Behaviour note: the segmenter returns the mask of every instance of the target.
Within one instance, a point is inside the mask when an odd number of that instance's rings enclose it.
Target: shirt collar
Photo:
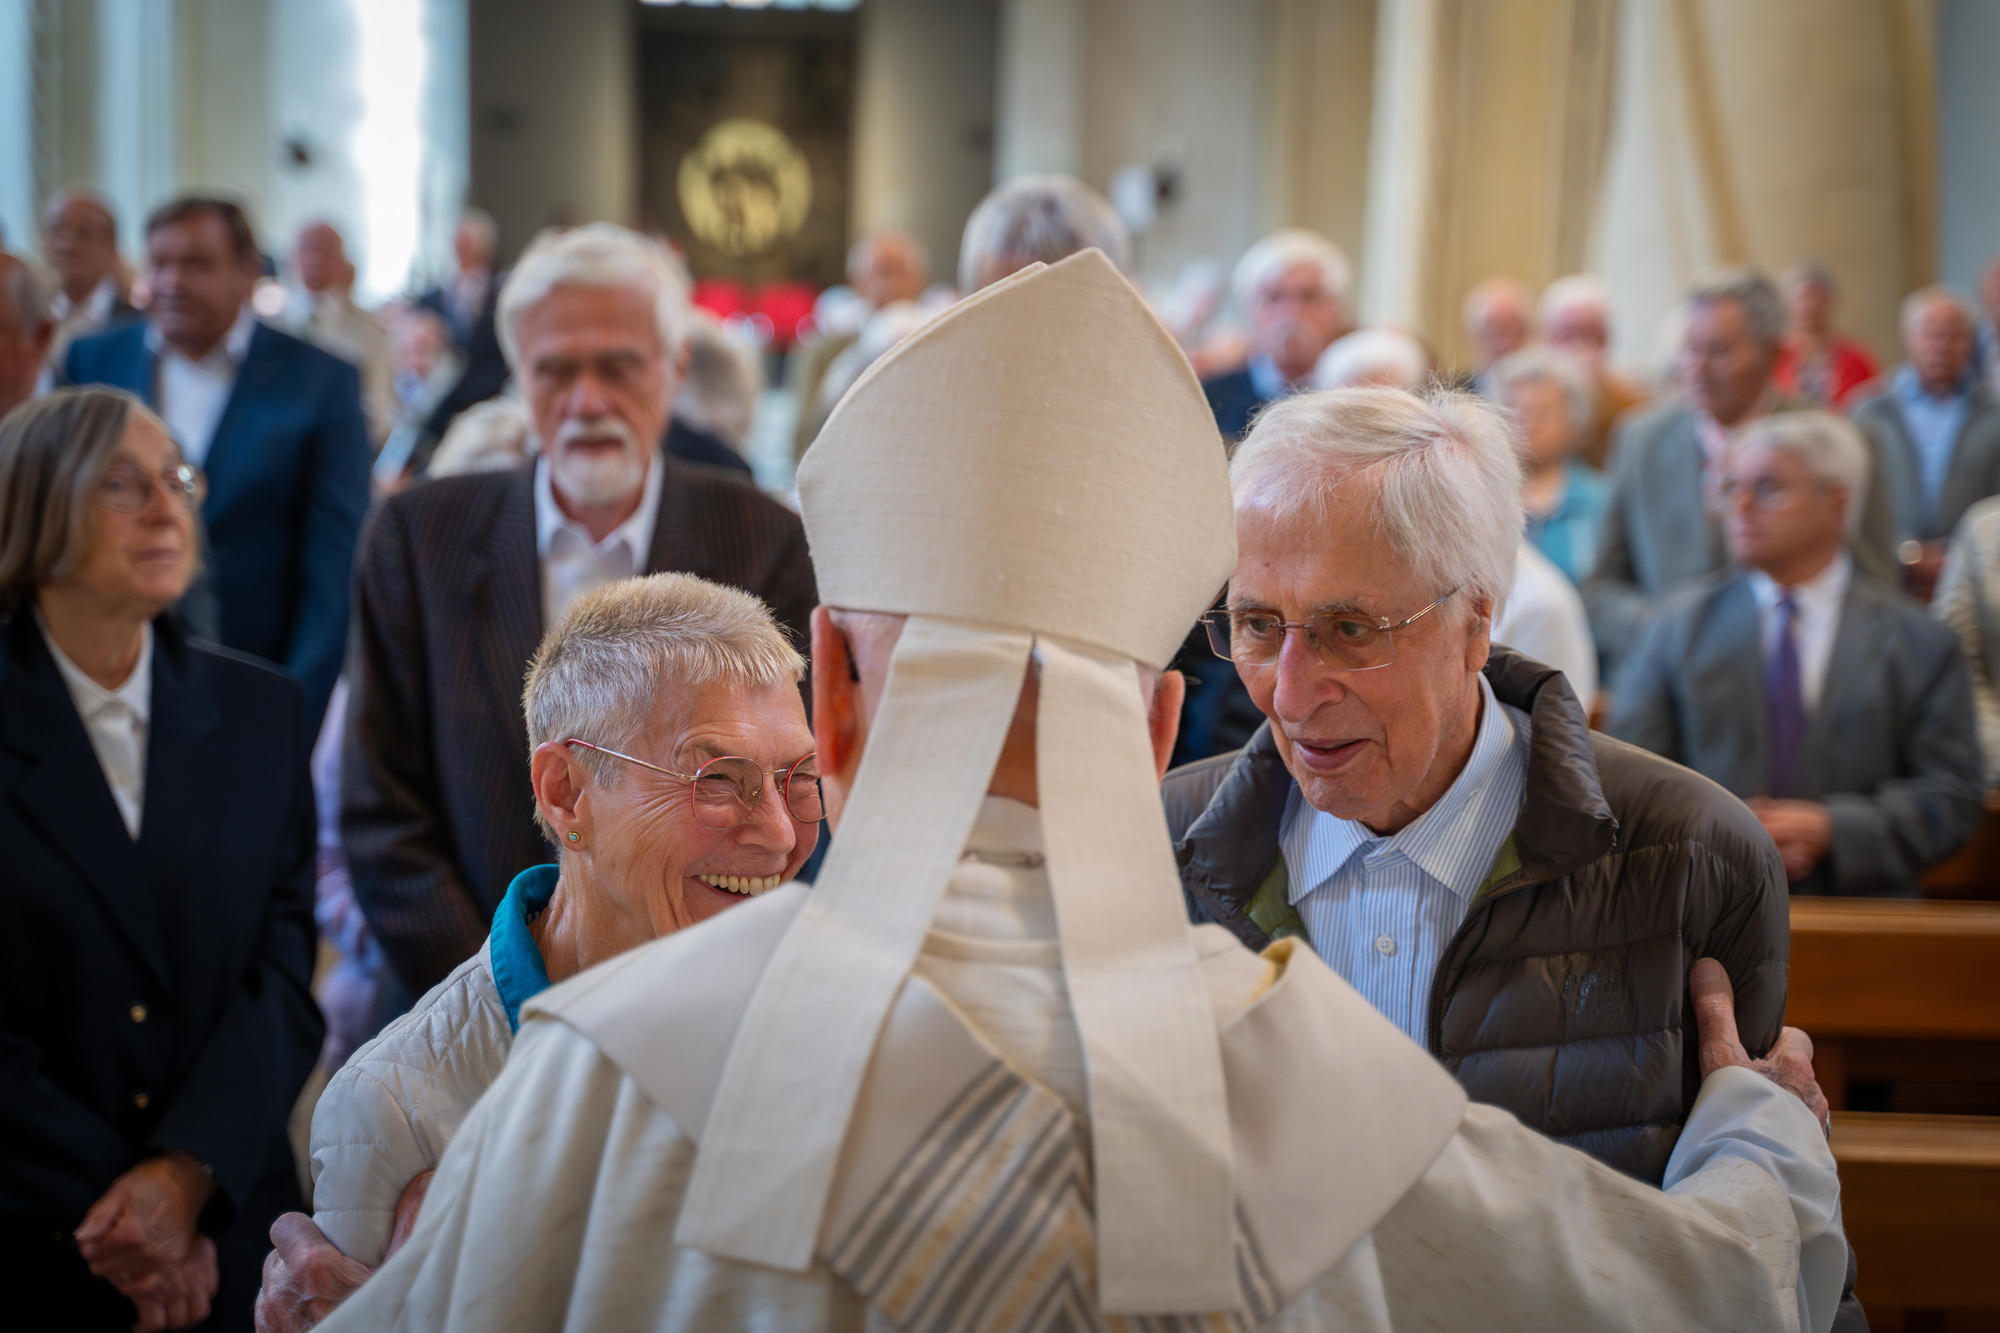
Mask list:
[[[79,313],[90,322],[100,324],[109,316],[117,296],[117,288],[114,275],[106,274],[80,304],[72,301],[59,287],[51,301],[51,314],[57,322],[67,321],[73,313]]]
[[[232,368],[241,367],[256,327],[256,317],[247,302],[240,310],[235,321],[220,343],[195,364],[218,368],[225,363]],[[148,349],[155,357],[170,357],[184,361],[189,360],[168,344],[157,326],[149,321],[146,328],[145,341]]]
[[[528,923],[548,907],[560,877],[560,866],[548,863],[528,868],[514,878],[495,913],[489,939],[489,956],[495,982],[511,1031],[518,1031],[520,1005],[550,986],[546,963]]]
[[[665,469],[656,451],[650,457],[640,505],[628,519],[599,542],[592,542],[586,529],[563,513],[554,496],[550,466],[545,455],[537,457],[534,484],[538,555],[546,559],[557,534],[566,530],[582,543],[583,548],[595,553],[621,540],[629,544],[636,570],[642,570],[648,557],[663,486]]]
[[[1514,826],[1525,791],[1528,717],[1499,703],[1483,674],[1479,675],[1481,718],[1471,756],[1442,798],[1414,822],[1387,838],[1375,834],[1362,823],[1312,810],[1322,836],[1316,837],[1303,872],[1292,879],[1287,891],[1294,906],[1345,867],[1352,856],[1378,844],[1399,853],[1458,896],[1469,900],[1478,890]],[[1290,800],[1304,800],[1295,783]]]
[[[1901,399],[1909,403],[1919,403],[1940,409],[1957,405],[1963,402],[1971,392],[1975,382],[1976,370],[1970,364],[1946,397],[1940,398],[1932,395],[1925,390],[1913,365],[1905,362],[1894,371],[1894,385]]]
[[[1819,574],[1787,590],[1761,570],[1750,570],[1749,577],[1751,588],[1761,610],[1770,611],[1788,591],[1796,603],[1813,612],[1837,609],[1843,600],[1851,580],[1852,560],[1844,548]]]
[[[108,705],[122,704],[142,726],[149,724],[151,691],[150,668],[154,639],[150,622],[142,626],[142,644],[135,666],[124,682],[114,690],[106,690],[70,659],[57,644],[40,611],[37,607],[33,614],[49,651],[81,717],[87,722]]]
[[[1288,396],[1299,387],[1286,379],[1270,357],[1260,353],[1252,357],[1248,363],[1247,370],[1255,393],[1262,399],[1270,401]]]

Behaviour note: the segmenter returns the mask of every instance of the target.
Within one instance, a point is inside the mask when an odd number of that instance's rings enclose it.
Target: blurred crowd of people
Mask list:
[[[395,1072],[429,1057],[407,1024],[486,1033],[444,1111],[407,1099],[398,1130],[398,1189],[433,1166],[466,1106],[492,1081],[521,1002],[552,981],[811,869],[819,814],[796,652],[815,632],[816,580],[795,496],[766,494],[744,456],[772,375],[791,394],[800,459],[893,349],[958,303],[1036,264],[1095,249],[1123,269],[1131,244],[1111,207],[1067,177],[1027,177],[997,188],[968,219],[954,288],[894,229],[853,244],[847,285],[826,292],[781,367],[690,301],[686,268],[666,244],[608,224],[549,230],[510,269],[489,216],[469,210],[447,280],[373,311],[336,227],[314,222],[274,264],[238,204],[206,196],[169,201],[143,221],[136,272],[121,257],[119,222],[101,197],[71,189],[43,220],[45,266],[0,251],[0,501],[10,719],[56,711],[22,748],[51,812],[45,827],[5,823],[7,887],[42,956],[0,984],[9,1060],[41,1062],[6,1117],[59,1167],[6,1173],[9,1220],[81,1219],[80,1247],[44,1226],[23,1262],[80,1307],[177,1328],[273,1289],[264,1239],[275,1217],[298,1209],[285,1114],[314,1065]],[[1446,367],[1412,331],[1357,321],[1348,258],[1327,238],[1290,228],[1261,239],[1235,263],[1226,299],[1187,293],[1157,302],[1199,378],[1223,450],[1335,390],[1408,391],[1399,402],[1484,401],[1492,415],[1450,418],[1512,450],[1503,475],[1518,482],[1519,531],[1495,548],[1496,585],[1479,594],[1518,720],[1545,707],[1524,683],[1534,662],[1560,669],[1582,717],[1650,752],[1696,770],[1746,803],[1798,892],[1906,895],[1968,839],[2000,777],[2000,264],[1978,306],[1941,285],[1912,292],[1902,309],[1902,358],[1886,370],[1837,321],[1836,275],[1813,260],[1774,280],[1748,269],[1705,276],[1687,295],[1681,351],[1656,380],[1610,364],[1611,302],[1590,275],[1562,276],[1539,294],[1505,276],[1475,285],[1462,308],[1472,362]],[[641,811],[590,817],[579,795],[625,762],[680,777],[674,745],[633,755],[643,737],[591,690],[722,730],[706,754],[737,808],[664,847]],[[1188,680],[1171,757],[1177,765],[1249,755],[1287,707],[1246,668],[1245,641],[1194,623],[1176,660]],[[422,1194],[330,1203],[357,1175],[341,1154],[369,1139],[362,1078],[341,1081],[310,1142],[325,1208],[367,1219],[340,1249],[372,1267],[397,1243]],[[612,888],[639,858],[677,857],[673,919],[652,919]],[[1424,613],[1393,624],[1318,605],[1296,627],[1388,642]],[[664,703],[633,683],[663,660],[712,683]],[[726,648],[689,648],[666,630],[685,618]],[[1325,534],[1295,515],[1285,550],[1307,550]],[[336,960],[315,978],[314,921]]]

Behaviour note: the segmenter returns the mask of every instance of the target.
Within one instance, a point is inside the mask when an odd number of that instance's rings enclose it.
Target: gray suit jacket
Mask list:
[[[1819,705],[1810,719],[1799,765],[1798,798],[1823,801],[1832,813],[1830,854],[1794,891],[1877,896],[1915,895],[1921,871],[1955,853],[1970,837],[1983,813],[1979,753],[1966,667],[1955,634],[1890,588],[1857,570],[1846,596]],[[1771,763],[1757,606],[1747,575],[1736,572],[1681,594],[1652,622],[1635,647],[1617,692],[1611,734],[1693,768],[1743,799],[1768,791]]]
[[[1983,382],[1974,386],[1969,413],[1954,444],[1935,515],[1923,514],[1917,453],[1900,400],[1893,390],[1875,396],[1856,408],[1852,418],[1873,444],[1894,517],[1897,541],[1947,538],[1967,509],[1979,500],[2000,493],[2000,408]]]
[[[1666,596],[1727,566],[1728,558],[1720,527],[1709,520],[1702,498],[1703,455],[1692,409],[1672,403],[1636,416],[1621,427],[1614,443],[1612,493],[1600,533],[1597,565],[1582,587],[1587,609],[1607,668],[1619,667],[1648,621],[1659,612]],[[1859,567],[1893,585],[1900,581],[1894,519],[1882,485],[1872,478],[1853,555]]]

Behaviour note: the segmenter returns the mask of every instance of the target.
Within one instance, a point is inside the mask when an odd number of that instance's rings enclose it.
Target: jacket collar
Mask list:
[[[506,474],[473,554],[468,588],[490,690],[495,698],[509,702],[502,710],[514,735],[516,753],[526,753],[526,727],[518,704],[527,667],[544,633],[541,572],[537,554],[534,491],[536,465],[531,463]]]
[[[1505,648],[1493,647],[1484,674],[1496,700],[1528,712],[1532,723],[1524,803],[1514,831],[1521,867],[1492,886],[1491,894],[1560,877],[1612,851],[1619,826],[1602,793],[1587,716],[1559,671]],[[1247,915],[1251,899],[1276,862],[1285,804],[1295,784],[1279,755],[1267,720],[1235,759],[1209,803],[1176,847],[1185,888],[1216,920],[1253,948],[1263,948],[1269,938]]]
[[[191,805],[201,797],[184,782],[159,775],[183,771],[168,766],[190,738],[214,729],[214,705],[200,692],[185,688],[191,666],[187,647],[166,616],[156,620],[152,715],[148,738],[147,813],[138,843],[128,835],[83,726],[32,616],[16,613],[6,628],[4,665],[0,665],[0,730],[6,748],[27,762],[11,793],[16,804],[84,878],[132,949],[164,985],[174,981],[164,944],[162,906],[147,870],[149,849],[182,820],[175,810],[182,797]]]

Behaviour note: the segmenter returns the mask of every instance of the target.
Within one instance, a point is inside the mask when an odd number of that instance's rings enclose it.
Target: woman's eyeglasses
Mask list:
[[[773,780],[791,817],[801,823],[818,823],[825,813],[815,755],[809,755],[786,768],[767,771],[750,759],[726,755],[706,761],[690,774],[683,774],[618,751],[576,738],[567,738],[562,744],[580,746],[651,770],[689,784],[691,804],[697,821],[712,831],[729,831],[749,819],[757,808],[767,775]]]
[[[207,480],[200,469],[188,463],[175,464],[156,473],[131,462],[117,460],[107,471],[99,486],[99,499],[105,508],[120,513],[138,513],[147,507],[156,488],[165,490],[170,499],[186,511],[193,512],[201,506],[207,493]]]

